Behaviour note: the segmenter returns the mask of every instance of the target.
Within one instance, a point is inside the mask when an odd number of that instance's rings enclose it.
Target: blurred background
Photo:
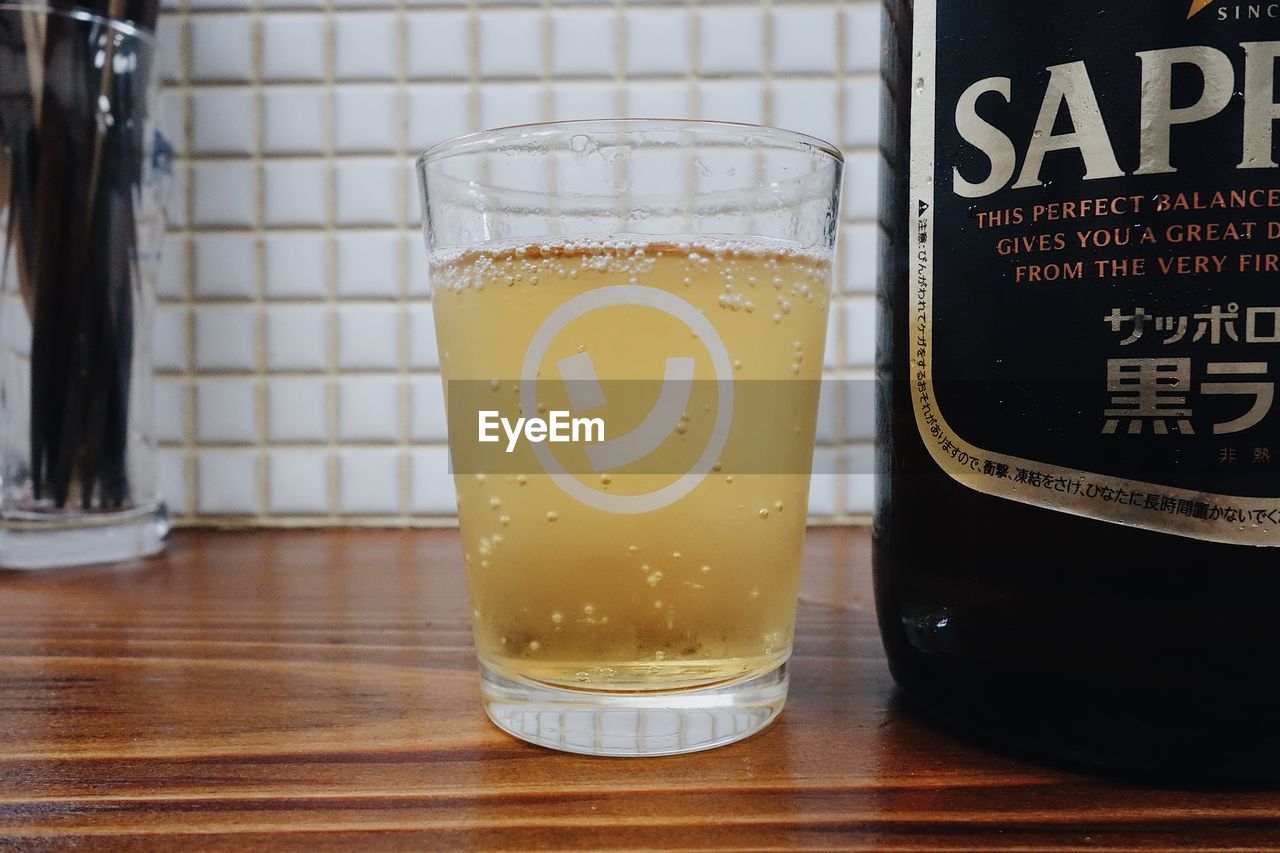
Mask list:
[[[873,359],[880,15],[878,2],[665,2],[658,0],[487,2],[480,0],[183,0],[166,6],[160,24],[165,127],[178,152],[170,227],[160,279],[155,346],[160,486],[178,520],[298,524],[449,524],[455,509],[413,159],[425,147],[466,132],[530,121],[621,116],[691,117],[760,123],[803,131],[840,145],[847,159],[842,232],[825,365],[830,378],[870,378]],[[858,522],[870,512],[872,412],[863,382],[827,384],[819,430],[819,469],[811,490],[814,521]]]

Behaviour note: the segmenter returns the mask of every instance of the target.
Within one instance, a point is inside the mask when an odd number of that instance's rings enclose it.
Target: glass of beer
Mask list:
[[[440,144],[418,158],[440,364],[446,386],[450,451],[486,713],[501,729],[535,744],[579,753],[624,756],[682,753],[725,745],[760,731],[779,713],[786,697],[828,313],[843,161],[835,146],[798,133],[730,123],[654,120],[605,120],[529,125],[480,133]]]

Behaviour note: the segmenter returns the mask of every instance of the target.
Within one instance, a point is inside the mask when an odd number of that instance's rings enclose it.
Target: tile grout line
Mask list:
[[[705,118],[702,111],[700,84],[700,57],[701,19],[699,12],[699,0],[686,0],[685,6],[689,24],[687,36],[686,77],[689,89],[687,97],[687,105],[690,115],[699,118]],[[691,161],[688,166],[691,176],[693,167]]]
[[[342,487],[339,454],[340,401],[338,352],[339,348],[339,326],[337,310],[337,190],[335,110],[334,95],[336,86],[337,38],[337,12],[335,0],[324,0],[325,20],[324,88],[327,94],[325,101],[324,149],[325,199],[325,303],[327,308],[326,385],[327,446],[326,473],[328,519],[336,523],[341,509],[340,491]]]
[[[270,497],[269,460],[267,449],[269,432],[267,390],[267,325],[265,305],[266,271],[262,225],[265,221],[265,172],[262,159],[264,138],[263,45],[262,0],[251,0],[249,10],[252,22],[251,39],[251,84],[256,122],[253,151],[256,219],[258,226],[254,241],[255,251],[254,319],[255,325],[255,369],[254,373],[255,395],[256,445],[257,513],[265,519],[269,514]]]
[[[552,82],[553,56],[554,45],[553,40],[553,24],[551,0],[540,0],[539,5],[541,19],[540,28],[541,50],[541,65],[539,83],[542,89],[541,96],[541,120],[548,121],[555,118]]]
[[[467,46],[468,64],[467,84],[468,88],[468,117],[469,131],[474,132],[480,130],[481,116],[479,77],[480,53],[480,14],[478,8],[478,0],[467,0],[466,7],[468,30],[468,42]]]
[[[384,14],[395,9],[395,0],[358,5],[321,2],[270,8],[271,15],[302,16],[332,11],[355,16]],[[221,7],[192,8],[187,4],[184,15],[204,18],[242,16],[247,12],[246,5],[228,5]],[[504,2],[481,2],[476,7],[486,12],[532,11],[538,8],[541,0],[508,0]],[[449,2],[406,3],[406,11],[444,12],[465,10],[469,5],[468,0],[453,0]],[[553,0],[556,8],[595,10],[608,10],[612,5],[614,0],[592,0],[588,2],[574,2],[570,0]],[[713,10],[741,8],[758,8],[758,4],[749,0],[701,0],[696,6]],[[688,0],[632,0],[642,8],[679,9],[688,5]],[[830,6],[834,0],[775,0],[776,4],[788,8],[824,8]],[[179,12],[179,7],[167,7],[163,11],[168,14]]]
[[[183,250],[188,258],[184,284],[183,322],[185,334],[185,352],[183,376],[183,396],[185,402],[183,468],[183,482],[185,494],[185,517],[198,515],[199,501],[196,421],[198,416],[196,393],[196,268],[195,237],[191,235],[183,238]],[[178,0],[181,12],[179,88],[182,103],[183,171],[183,222],[189,230],[194,224],[195,200],[194,168],[186,158],[194,146],[194,104],[190,90],[192,46],[194,39],[194,26],[188,15],[189,0]]]
[[[847,436],[849,427],[843,388],[839,388],[833,402],[835,409],[835,445],[838,449],[835,461],[835,497],[834,514],[837,519],[847,517],[849,484],[847,468],[849,461]],[[839,369],[847,369],[848,362],[847,355],[848,351],[845,315],[846,311],[844,265],[840,249],[848,246],[847,226],[842,233],[833,259],[831,309],[834,317],[832,333],[836,336],[836,362]],[[835,0],[836,20],[836,128],[844,151],[846,70],[848,65],[847,36],[848,23],[845,0]]]
[[[246,81],[234,80],[206,79],[192,81],[187,88],[192,91],[233,91],[244,87]],[[811,71],[784,71],[774,70],[774,78],[799,82],[830,82],[830,75]],[[270,82],[272,87],[286,90],[314,88],[324,85],[323,79],[299,78],[273,78]],[[677,82],[689,76],[682,72],[643,72],[628,78],[635,82],[648,83]],[[406,82],[447,85],[468,83],[468,76],[435,75],[425,76],[407,75]],[[609,83],[613,78],[612,72],[576,73],[563,79],[568,83]],[[538,75],[507,74],[484,77],[487,82],[516,84],[535,83],[540,79]],[[391,81],[383,78],[355,79],[342,79],[341,85],[348,88],[373,88],[384,87]],[[707,79],[733,82],[752,79],[751,75],[738,72],[704,72],[701,76]],[[869,81],[880,79],[875,71],[848,72],[848,79]],[[622,8],[631,9],[624,1]]]
[[[397,60],[395,88],[396,130],[396,159],[401,178],[399,182],[398,229],[400,235],[396,242],[398,281],[397,307],[398,361],[397,417],[399,435],[397,465],[397,517],[406,521],[412,516],[412,462],[410,448],[412,440],[413,394],[410,364],[412,326],[409,314],[409,205],[411,201],[409,189],[416,177],[408,139],[408,95],[407,88],[410,45],[406,0],[396,0]],[[410,164],[407,177],[405,173],[406,161]]]
[[[775,126],[774,109],[773,75],[774,19],[773,0],[759,0],[759,7],[762,16],[761,39],[761,61],[760,74],[763,124],[767,126]]]
[[[613,0],[612,7],[614,18],[614,25],[612,29],[614,64],[612,75],[614,86],[614,112],[616,116],[623,117],[629,116],[627,88],[628,81],[627,66],[629,58],[627,42],[626,0]]]

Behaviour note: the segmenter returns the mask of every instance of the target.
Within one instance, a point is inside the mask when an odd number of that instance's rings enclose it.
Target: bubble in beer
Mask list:
[[[758,514],[761,519],[768,519],[769,515],[769,510],[766,508],[761,508]]]
[[[585,604],[583,607],[583,613],[588,616],[594,615],[595,610],[594,606],[590,604]]]
[[[672,558],[675,560],[680,560],[682,556],[681,552],[677,550],[672,552]]]
[[[701,572],[704,574],[708,574],[712,572],[712,567],[708,564],[704,564],[701,568]]]
[[[776,511],[782,511],[784,507],[784,503],[780,500],[776,500],[773,505]]]
[[[526,485],[528,481],[526,475],[521,474],[516,476],[516,481],[518,485],[522,486]]]
[[[647,580],[648,584],[652,587],[656,587],[660,583],[664,576],[661,571],[654,571],[648,575]]]
[[[563,614],[558,611],[552,612],[550,617],[553,624],[560,625],[563,620]]]
[[[529,650],[533,652],[537,652],[541,648],[541,644],[538,640],[533,640],[528,643]]]
[[[639,546],[632,544],[627,549],[629,554],[633,556],[639,553],[640,549]]]
[[[663,609],[664,605],[662,600],[654,600],[654,608],[658,610]]]
[[[758,599],[760,596],[760,591],[756,588],[752,588],[749,594],[752,599]]]
[[[548,511],[546,514],[546,518],[549,523],[553,523],[557,522],[559,517],[557,511]]]
[[[491,497],[488,502],[491,509],[498,509],[501,505],[501,500],[497,497]]]
[[[482,473],[476,473],[475,478],[476,482],[481,484],[485,483],[486,479],[486,475]]]
[[[498,520],[500,525],[504,526],[508,526],[510,523],[510,517],[504,514],[499,516]]]

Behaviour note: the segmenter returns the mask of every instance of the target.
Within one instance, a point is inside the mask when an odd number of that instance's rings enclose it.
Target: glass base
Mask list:
[[[0,519],[0,569],[34,570],[126,561],[156,554],[162,550],[170,525],[167,509],[163,503],[156,503],[118,513],[69,514],[44,516],[35,513],[7,514]]]
[[[765,728],[781,711],[789,688],[786,662],[767,673],[702,689],[656,693],[601,693],[554,688],[531,681],[513,680],[482,664],[482,690],[486,713],[497,726],[517,738],[552,749],[590,755],[625,757],[682,754],[715,748],[741,740]]]

